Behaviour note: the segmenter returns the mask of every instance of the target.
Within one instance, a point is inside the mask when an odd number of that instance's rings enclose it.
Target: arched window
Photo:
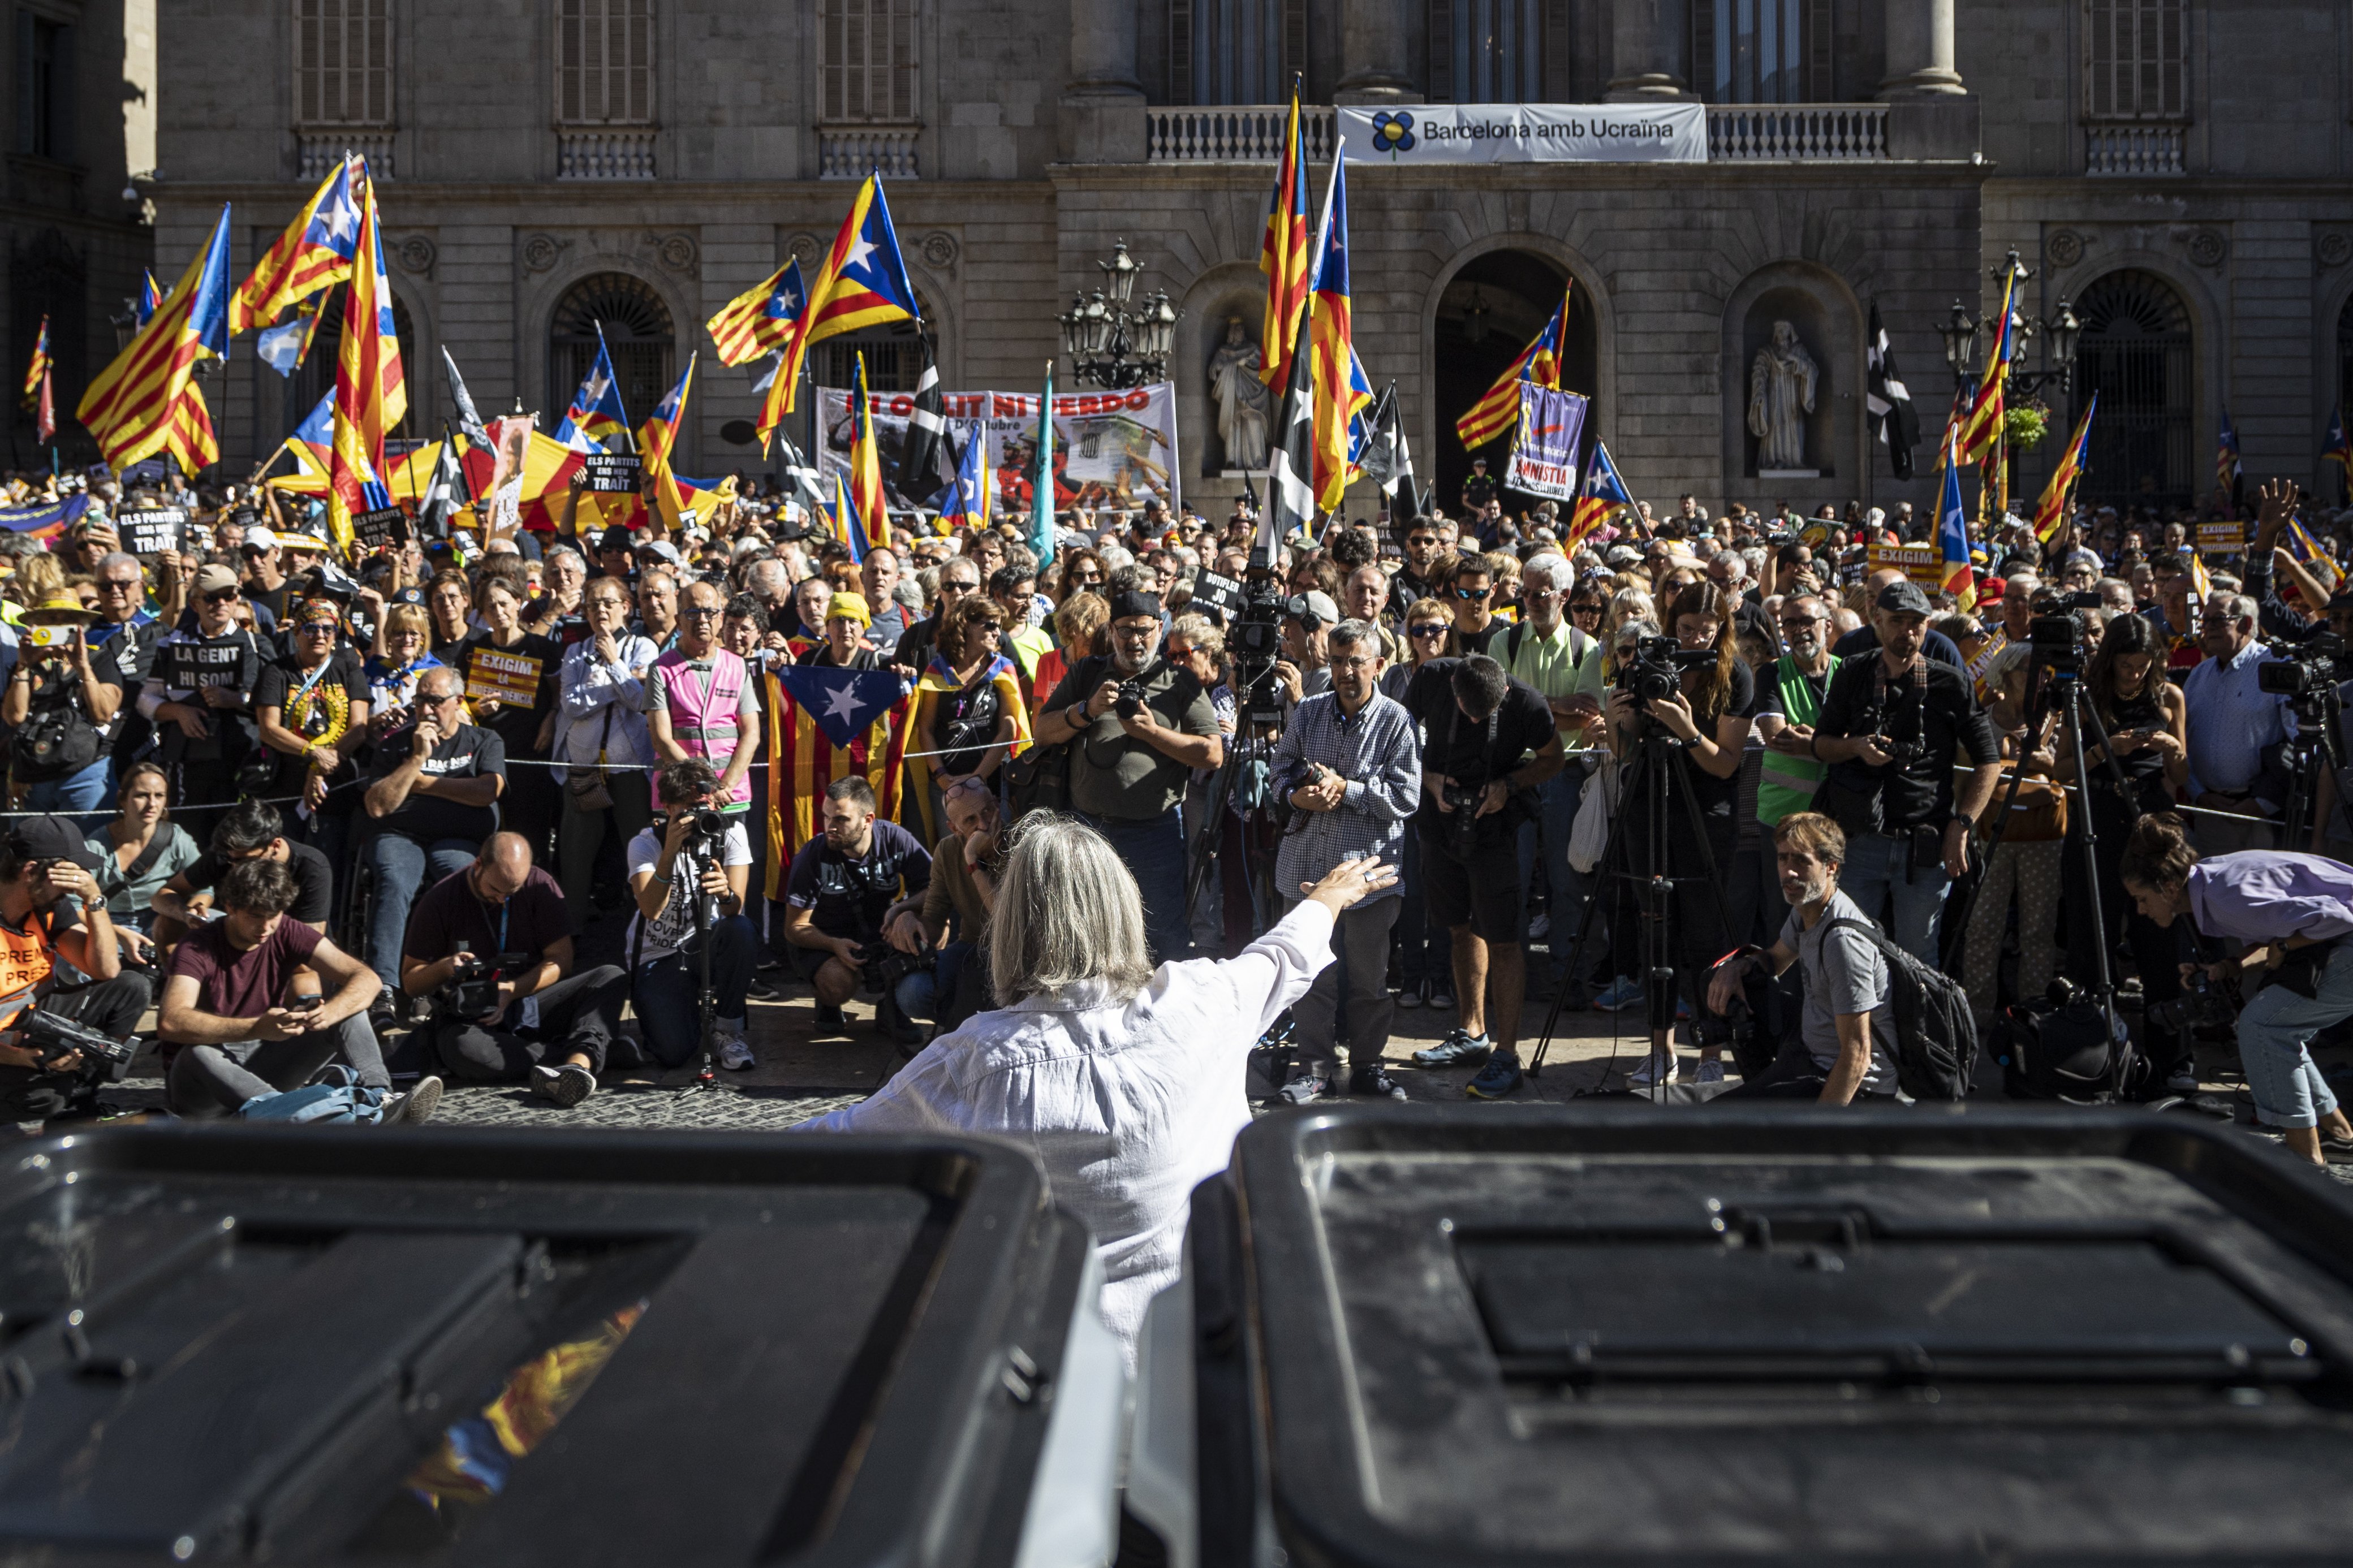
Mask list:
[[[286,384],[283,427],[290,435],[336,384],[346,292],[341,286],[324,295],[324,312],[307,356]],[[412,438],[426,427],[421,386],[422,367],[417,357],[418,344],[408,309],[396,293],[392,308],[410,405],[402,420],[386,434],[389,438]]]
[[[2121,507],[2188,505],[2199,477],[2192,443],[2192,338],[2187,307],[2172,287],[2149,273],[2127,270],[2103,276],[2085,289],[2075,306],[2083,324],[2071,425],[2095,391],[2100,396],[2099,411],[2090,435],[2089,472],[2080,489],[2084,500]]]
[[[595,362],[600,327],[633,432],[668,393],[675,375],[675,331],[668,308],[649,284],[623,273],[592,275],[573,286],[558,304],[550,325],[546,423],[551,429]]]

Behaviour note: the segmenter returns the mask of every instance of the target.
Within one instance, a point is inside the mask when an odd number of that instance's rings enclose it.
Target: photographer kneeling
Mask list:
[[[823,833],[799,847],[789,869],[786,887],[788,952],[797,974],[812,984],[818,1004],[816,1027],[835,1034],[846,1027],[841,1008],[867,980],[879,993],[876,1025],[902,1044],[916,1044],[921,1035],[901,1012],[892,988],[898,976],[885,973],[886,933],[901,915],[919,908],[931,882],[933,858],[913,836],[894,823],[876,820],[876,799],[866,779],[853,774],[828,784],[822,807]]]
[[[1791,911],[1772,948],[1729,958],[1715,967],[1705,995],[1708,1011],[1721,1017],[1743,992],[1745,982],[1757,966],[1777,976],[1797,962],[1805,981],[1799,1036],[1785,1043],[1768,1067],[1717,1098],[1811,1098],[1823,1104],[1849,1105],[1859,1095],[1893,1095],[1896,1088],[1894,1028],[1885,958],[1864,932],[1831,923],[1864,921],[1860,909],[1837,886],[1845,854],[1845,835],[1828,816],[1805,811],[1784,816],[1773,831],[1779,886]]]
[[[117,1044],[129,1041],[148,1005],[151,987],[145,975],[121,969],[120,946],[101,894],[90,873],[99,862],[69,821],[57,816],[19,820],[0,842],[0,1121],[44,1121],[99,1114],[97,1089],[119,1065],[96,1052],[63,1047],[64,1042],[28,1038],[24,1032],[26,1007],[78,1023]],[[58,984],[54,962],[60,958],[93,978],[90,984],[69,987]]]
[[[743,813],[721,818],[714,800],[721,773],[708,760],[691,757],[665,763],[657,776],[657,799],[665,813],[630,840],[627,855],[629,880],[638,909],[627,940],[636,971],[635,1005],[648,1054],[666,1070],[691,1060],[701,1045],[697,999],[705,958],[696,943],[707,943],[710,981],[716,996],[714,1050],[721,1067],[744,1071],[757,1064],[745,1036],[748,991],[755,961],[757,932],[744,912],[751,857]]]
[[[573,975],[574,947],[565,900],[554,879],[533,864],[530,844],[518,833],[494,834],[468,869],[441,880],[416,900],[403,945],[402,984],[406,994],[435,998],[427,1038],[438,1065],[450,1078],[475,1082],[522,1082],[558,1108],[575,1107],[593,1092],[607,1058],[628,988],[628,973],[617,965],[604,965]]]
[[[2249,943],[2239,958],[2204,965],[2208,982],[2225,982],[2234,974],[2258,989],[2247,995],[2235,1025],[2242,1063],[2258,1121],[2283,1130],[2288,1148],[2322,1164],[2322,1128],[2339,1147],[2353,1144],[2353,1130],[2306,1047],[2318,1030],[2353,1016],[2353,867],[2311,854],[2252,849],[2200,858],[2175,813],[2143,816],[2134,827],[2121,862],[2121,876],[2140,913],[2162,928],[2187,913],[2198,933]]]
[[[919,910],[902,908],[888,921],[884,933],[894,948],[918,961],[897,983],[893,992],[900,1009],[910,1017],[930,1021],[939,1029],[952,1028],[971,1014],[993,1005],[984,959],[976,959],[1004,866],[1002,814],[988,781],[967,775],[951,784],[942,798],[949,832],[932,847],[932,874]]]

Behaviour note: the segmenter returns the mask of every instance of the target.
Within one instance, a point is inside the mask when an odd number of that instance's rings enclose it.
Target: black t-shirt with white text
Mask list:
[[[814,927],[827,935],[866,942],[880,938],[882,914],[900,898],[920,894],[929,887],[932,858],[914,836],[896,824],[878,819],[872,825],[869,852],[861,860],[851,860],[822,836],[810,839],[796,853],[787,877],[787,901],[791,908],[810,910]]]
[[[461,839],[479,845],[495,830],[491,806],[467,806],[413,789],[399,809],[377,820],[381,831],[395,832],[427,846],[444,839]],[[437,746],[419,769],[422,775],[436,778],[506,777],[506,754],[503,742],[494,731],[462,724]],[[413,753],[413,730],[404,730],[377,747],[371,783],[396,773]]]

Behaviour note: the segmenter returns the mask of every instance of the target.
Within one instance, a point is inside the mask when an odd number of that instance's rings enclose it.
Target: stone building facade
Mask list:
[[[635,418],[697,345],[706,351],[681,458],[689,473],[754,470],[753,369],[713,365],[701,321],[795,251],[813,261],[842,216],[853,178],[879,166],[949,386],[1029,389],[1060,344],[1055,318],[1121,237],[1185,310],[1175,354],[1187,493],[1206,507],[1231,494],[1203,374],[1229,315],[1257,321],[1257,252],[1286,82],[1300,72],[1309,102],[1705,100],[1711,157],[1692,164],[1350,165],[1354,294],[1360,354],[1377,384],[1396,379],[1423,471],[1450,500],[1466,464],[1451,422],[1571,286],[1570,385],[1595,395],[1594,425],[1640,495],[1751,501],[1928,500],[1926,479],[1899,485],[1864,437],[1863,325],[1878,306],[1932,440],[1953,385],[1940,331],[1956,300],[1990,310],[1989,268],[2015,247],[2037,312],[2071,300],[2087,324],[2074,393],[2049,395],[2055,423],[2096,383],[2116,434],[2095,451],[2095,494],[2184,499],[2210,483],[2214,427],[2227,406],[2253,472],[2310,478],[2353,348],[2353,18],[2319,0],[189,0],[160,16],[162,176],[150,184],[159,273],[174,272],[227,201],[242,268],[269,242],[336,152],[355,147],[376,166],[421,435],[448,414],[439,350],[451,351],[482,405],[561,411],[595,321],[605,321]],[[1804,441],[1816,479],[1763,478],[1744,417],[1747,367],[1777,321],[1789,321],[1821,372]],[[230,468],[268,454],[324,384],[314,367],[287,384],[245,352],[213,384]],[[879,381],[913,384],[908,344],[878,333],[870,353]],[[1326,108],[1311,113],[1319,194],[1333,132]]]

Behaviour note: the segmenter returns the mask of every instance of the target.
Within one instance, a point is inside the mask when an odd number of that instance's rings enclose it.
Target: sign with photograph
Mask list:
[[[1578,491],[1578,451],[1589,401],[1581,395],[1548,390],[1525,381],[1520,385],[1521,410],[1504,480],[1506,488],[1558,500],[1574,500]]]
[[[1174,385],[1165,382],[1136,387],[1054,396],[1056,507],[1141,508],[1145,499],[1158,499],[1173,508],[1181,500]],[[957,449],[976,421],[984,427],[996,515],[1028,514],[1034,493],[1038,394],[953,391],[944,395],[945,419]],[[874,421],[886,489],[894,508],[928,505],[947,482],[942,477],[902,483],[896,466],[913,405],[913,393],[875,394]],[[850,435],[847,391],[819,388],[820,438],[817,458],[819,489],[830,496],[834,473],[848,475]]]

